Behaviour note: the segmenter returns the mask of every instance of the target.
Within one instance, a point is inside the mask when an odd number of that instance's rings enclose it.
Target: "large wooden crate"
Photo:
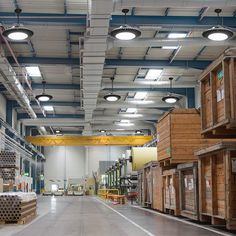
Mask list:
[[[144,169],[142,169],[138,171],[138,201],[139,205],[144,206],[144,177],[143,172],[144,174]]]
[[[202,74],[200,78],[201,82],[201,109],[202,133],[207,137],[236,137],[236,131],[235,133],[236,125],[236,58],[228,56],[223,55],[211,64]]]
[[[162,187],[162,168],[157,161],[151,161],[144,166],[144,205],[147,207],[161,211],[163,211],[163,206]]]
[[[227,229],[232,230],[236,230],[236,142],[225,141],[214,145],[210,147],[200,150],[195,153],[199,158],[199,198],[200,220],[203,221],[209,221],[213,224],[225,224]]]
[[[176,216],[180,215],[179,202],[179,178],[178,174],[177,169],[169,169],[171,170],[167,170],[163,171],[163,190],[164,208],[164,212],[176,215]]]
[[[152,195],[153,193],[152,202],[152,208],[156,210],[162,211],[162,213],[164,209],[163,206],[163,187],[162,174],[163,168],[159,166],[161,165],[156,165],[151,168],[152,172],[153,180],[153,188]]]
[[[196,220],[199,220],[199,207],[198,186],[198,164],[199,163],[195,162],[193,163],[179,164],[177,168],[179,173],[179,183],[180,203],[180,214],[185,217]]]
[[[158,161],[163,162],[164,165],[177,164],[196,161],[196,157],[194,155],[194,151],[200,148],[204,145],[207,145],[213,141],[208,139],[203,139],[200,132],[201,128],[201,124],[199,111],[195,109],[174,109],[163,116],[159,121],[157,125],[157,133],[159,138],[159,142],[157,144],[157,148],[158,156],[157,154]]]

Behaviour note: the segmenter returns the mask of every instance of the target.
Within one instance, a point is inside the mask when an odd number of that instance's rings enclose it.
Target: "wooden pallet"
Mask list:
[[[0,221],[0,224],[16,224],[20,225],[28,223],[34,219],[37,215],[37,212],[35,211],[33,212],[17,221]]]

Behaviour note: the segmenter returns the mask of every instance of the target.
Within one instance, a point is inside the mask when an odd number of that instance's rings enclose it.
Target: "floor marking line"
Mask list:
[[[230,236],[234,235],[230,233],[226,233],[215,230],[211,228],[206,227],[195,223],[184,220],[174,217],[170,215],[166,215],[162,213],[157,212],[152,210],[143,208],[138,206],[131,206],[131,207],[139,209],[145,211],[161,216],[163,216],[163,217],[177,221],[190,225],[206,230],[210,231],[219,235],[226,236]]]
[[[145,229],[141,226],[130,219],[122,214],[118,211],[114,209],[99,199],[96,198],[96,200],[100,202],[105,206],[111,210],[116,213],[129,222],[144,232],[148,235],[151,236],[156,236],[150,232],[149,231]]]

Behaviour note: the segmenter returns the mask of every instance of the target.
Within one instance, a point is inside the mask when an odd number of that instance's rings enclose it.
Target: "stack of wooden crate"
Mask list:
[[[34,193],[24,193],[18,192],[20,193],[0,193],[0,223],[14,223],[23,224],[34,216],[36,215],[36,211],[37,203],[36,194]]]
[[[163,171],[163,207],[165,212],[173,213],[175,216],[180,215],[187,216],[194,219],[198,219],[197,208],[199,206],[190,209],[189,204],[186,200],[189,194],[188,187],[185,183],[187,176],[182,181],[182,174],[180,169],[177,170],[178,164],[188,163],[192,163],[188,168],[193,175],[195,163],[193,162],[197,162],[197,158],[194,154],[194,151],[204,146],[208,146],[217,141],[213,139],[203,139],[200,132],[201,126],[200,112],[196,109],[174,109],[163,116],[159,121],[157,125],[157,132],[159,140],[157,144],[158,156],[158,160],[161,166],[166,168],[167,170]],[[197,185],[193,185],[191,191],[193,192],[197,192]],[[192,179],[188,181],[195,181]],[[193,197],[197,197],[194,194]]]
[[[203,148],[195,153],[199,160],[199,204],[200,220],[204,222],[210,222],[213,224],[225,224],[227,229],[232,230],[236,230],[236,171],[236,142],[234,138],[236,137],[236,57],[224,54],[207,68],[203,73],[201,77],[201,117],[202,123],[201,132],[204,137],[219,138],[223,139],[216,144],[206,148]]]

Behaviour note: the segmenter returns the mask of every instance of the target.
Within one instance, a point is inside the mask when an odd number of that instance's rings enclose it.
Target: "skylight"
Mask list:
[[[39,67],[37,66],[28,66],[26,67],[25,67],[27,72],[29,76],[36,77],[41,77],[41,73]]]
[[[159,78],[163,70],[161,69],[149,69],[149,70],[146,75],[145,78],[145,79],[150,80],[155,80]]]
[[[170,33],[168,36],[168,38],[172,39],[181,38],[186,38],[187,37],[187,33]]]
[[[135,97],[134,95],[134,99],[139,99],[140,100],[145,99],[146,95],[147,97],[147,92],[136,92]]]

